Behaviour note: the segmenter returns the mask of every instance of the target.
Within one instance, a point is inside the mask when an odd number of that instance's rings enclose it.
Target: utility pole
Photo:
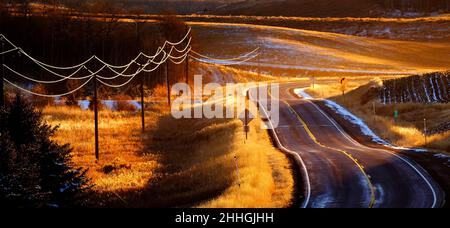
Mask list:
[[[144,95],[144,91],[145,75],[143,74],[142,73],[140,86],[141,104],[141,116],[142,132],[145,132],[145,106]],[[139,23],[140,22],[136,21],[136,41],[137,51],[140,52],[140,38],[139,27]]]
[[[171,96],[170,91],[169,74],[170,56],[166,59],[166,80],[167,92],[167,96],[169,108],[171,105]]]
[[[249,122],[249,103],[250,103],[249,101],[250,93],[248,89],[246,93],[245,111],[245,124],[244,129],[245,127],[245,134],[246,140],[248,140]]]
[[[3,67],[4,61],[4,54],[2,54],[1,59],[1,66],[0,79],[1,83],[0,88],[0,92],[1,96],[0,101],[0,108],[3,108],[5,104],[5,100],[4,85],[4,65]],[[0,36],[1,48],[0,52],[3,52],[4,50],[4,44],[3,40],[4,40],[2,36]]]
[[[187,52],[186,55],[185,72],[185,76],[186,84],[189,85],[189,52]],[[188,25],[186,25],[186,34],[189,30]],[[187,41],[186,41],[187,43],[189,42]]]
[[[141,118],[142,128],[142,132],[145,132],[145,109],[144,92],[144,85],[145,79],[144,75],[142,75],[142,79],[140,87],[141,99]]]
[[[247,141],[248,139],[248,127],[249,129],[248,123],[249,111],[247,107],[245,110],[245,127],[244,125],[245,131],[245,135]]]
[[[235,155],[234,158],[236,171],[238,183],[239,188],[241,184],[239,172],[238,161],[237,155]]]
[[[343,100],[344,103],[346,103],[346,102],[345,96],[346,88],[347,79],[344,77],[340,79],[341,88]]]
[[[257,71],[258,77],[259,80],[261,76],[261,58],[259,54],[257,57],[258,65],[258,69]]]
[[[262,49],[259,50],[261,50],[259,55],[258,56],[258,79],[262,78],[261,77],[261,57],[260,57],[262,54]],[[255,90],[257,91],[256,103],[258,111],[260,110],[260,106],[259,101],[260,97],[259,96],[259,89]],[[260,44],[260,49],[262,46],[260,42]]]
[[[186,53],[187,57],[186,55],[185,72],[185,76],[186,84],[189,85],[189,53]]]
[[[94,75],[94,79],[93,77],[94,83],[93,81],[94,89],[94,98],[93,96],[94,112],[95,130],[95,156],[97,161],[99,161],[99,142],[98,123],[98,104],[97,79],[97,75]]]

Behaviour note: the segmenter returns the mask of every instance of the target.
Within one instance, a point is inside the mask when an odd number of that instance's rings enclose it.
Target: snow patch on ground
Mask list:
[[[302,97],[307,100],[312,99],[313,99],[313,97],[309,95],[309,94],[305,92],[306,88],[301,88],[303,89],[294,89],[294,93]]]
[[[113,110],[115,110],[115,104],[118,102],[114,100],[104,100],[100,102],[108,109]],[[83,110],[88,110],[89,108],[90,101],[88,100],[82,100],[78,101],[78,106]],[[142,109],[141,108],[141,106],[140,102],[136,101],[132,100],[134,101],[126,101],[129,103],[133,105],[138,110]]]
[[[375,192],[376,200],[377,204],[382,204],[384,202],[385,194],[384,190],[382,186],[383,185],[377,184],[375,184],[375,188],[376,194]]]
[[[377,136],[364,122],[364,121],[357,117],[341,106],[334,102],[329,100],[324,100],[326,106],[327,106],[343,117],[343,118],[352,123],[359,126],[360,129],[363,134],[370,137],[374,142],[385,145],[389,145],[389,143]]]
[[[444,159],[448,160],[444,163],[447,167],[450,167],[450,156],[445,154],[437,154],[433,155],[437,158]]]
[[[78,105],[82,110],[86,110],[90,108],[89,107],[90,101],[86,100],[80,100],[82,101],[78,101]]]
[[[357,117],[351,113],[346,109],[334,102],[329,100],[324,100],[326,106],[330,107],[332,109],[343,117],[348,121],[358,126],[359,126],[361,132],[365,135],[371,138],[373,142],[395,149],[404,150],[412,150],[416,152],[425,152],[428,150],[416,148],[407,148],[395,146],[386,141],[378,136],[367,126],[363,120]]]
[[[395,149],[402,150],[411,150],[417,152],[425,152],[428,150],[416,148],[407,148],[395,146],[386,141],[378,136],[366,125],[364,121],[353,114],[343,107],[336,103],[332,101],[324,99],[325,105],[330,108],[345,119],[350,122],[358,126],[363,134],[371,138],[373,142]],[[299,89],[294,90],[295,93],[299,92],[302,97],[309,97],[306,99],[312,99],[312,96],[311,96],[305,92],[305,88]]]
[[[313,201],[311,206],[313,207],[311,208],[325,208],[330,207],[334,204],[333,201],[333,196],[332,196],[329,194],[324,194],[317,196]]]

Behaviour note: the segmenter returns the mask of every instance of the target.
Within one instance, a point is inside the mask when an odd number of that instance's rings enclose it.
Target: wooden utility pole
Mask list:
[[[343,102],[346,103],[345,95],[346,89],[347,80],[344,76],[344,78],[341,78],[340,82],[341,84],[341,88],[340,88],[342,92]]]
[[[186,84],[189,85],[189,52],[187,52],[186,55],[185,72],[185,76]],[[189,30],[187,29],[189,29],[187,25],[186,26],[186,34]]]
[[[145,97],[144,91],[145,75],[143,74],[142,73],[140,86],[141,104],[141,116],[142,132],[145,132],[145,106],[144,95]],[[140,52],[140,38],[139,27],[139,23],[140,22],[136,21],[136,41],[137,51]]]
[[[145,79],[144,75],[142,75],[142,79],[140,87],[141,97],[141,118],[142,128],[142,132],[145,132],[145,109],[144,92],[144,85]]]
[[[166,63],[166,80],[167,94],[168,104],[170,108],[171,105],[171,98],[170,89],[169,76],[169,72],[170,58],[171,57],[167,58]]]
[[[258,56],[258,71],[257,69],[258,74],[258,78],[260,81],[261,77],[261,57],[260,57],[262,54],[262,50],[261,48],[260,54]],[[257,93],[256,98],[256,104],[258,111],[260,110],[260,106],[259,102],[260,98],[259,89],[256,89]],[[260,44],[260,49],[262,46],[260,42]]]
[[[257,72],[258,76],[258,79],[262,78],[261,77],[261,59],[260,55],[257,56],[258,66]]]
[[[189,84],[189,53],[187,53],[186,59],[185,62],[186,60],[185,67],[185,81],[188,86]]]
[[[234,157],[236,172],[237,176],[238,186],[240,187],[241,184],[239,183],[241,182],[240,179],[239,170],[238,163],[238,159],[236,154]]]
[[[97,81],[97,77],[95,74],[93,80],[95,81],[93,82],[94,88],[94,94],[93,98],[94,112],[95,130],[95,155],[97,162],[99,159],[99,142],[98,123],[98,100]]]
[[[245,131],[245,135],[247,141],[248,139],[248,132],[249,124],[248,126],[249,111],[247,107],[245,110],[245,127],[244,125]]]
[[[4,83],[4,66],[3,68],[4,60],[4,54],[2,54],[1,59],[1,63],[0,82],[1,80],[0,89],[0,96],[1,94],[0,103],[0,108],[3,108],[5,103]],[[3,37],[0,37],[1,47],[0,53],[4,51],[4,46]]]
[[[249,103],[250,103],[249,101],[250,93],[248,89],[246,93],[245,111],[245,124],[244,129],[245,127],[245,132],[246,140],[248,140],[249,122]]]

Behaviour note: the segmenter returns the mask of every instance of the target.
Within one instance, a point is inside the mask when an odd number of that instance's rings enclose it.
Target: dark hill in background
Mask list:
[[[357,17],[374,15],[376,10],[377,11],[381,10],[380,6],[372,0],[264,0],[256,1],[248,0],[242,2],[230,4],[226,6],[212,11],[213,14],[253,15],[262,16],[292,16],[315,17],[344,17],[348,16]]]
[[[404,17],[419,16],[449,12],[450,4],[450,0],[164,0],[110,0],[122,3],[127,8],[132,7],[142,9],[148,13],[158,13],[168,11],[180,14],[194,14],[242,15],[273,16],[291,16],[314,17],[377,17],[381,16],[388,17]]]
[[[411,16],[417,14],[435,12],[439,11],[447,13],[450,5],[450,0],[256,0],[244,0],[244,1],[228,4],[227,6],[216,9],[211,12],[214,14],[253,15],[266,16],[292,16],[315,17],[357,17],[380,16]]]

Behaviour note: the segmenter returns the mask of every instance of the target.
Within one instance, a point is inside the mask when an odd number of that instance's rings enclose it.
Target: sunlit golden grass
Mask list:
[[[203,63],[195,63],[191,73],[204,76],[206,83],[213,82],[221,84],[230,83],[243,83],[258,82],[281,81],[285,81],[292,80],[292,78],[286,77],[282,77],[282,78],[254,71],[249,71],[249,69],[243,69],[243,67],[235,66],[236,67],[218,65]]]
[[[342,95],[342,90],[337,78],[336,79],[336,83],[329,84],[325,85],[326,84],[315,84],[313,89],[313,87],[312,86],[306,90],[306,92],[314,97],[319,98],[330,98],[330,97]],[[347,92],[356,88],[362,84],[358,82],[351,82],[347,84],[345,91]]]
[[[94,189],[98,191],[114,191],[120,189],[129,189],[142,188],[152,176],[152,174],[159,165],[155,156],[150,154],[145,156],[139,156],[139,152],[143,150],[140,120],[139,114],[131,112],[115,112],[108,110],[103,110],[99,112],[99,134],[100,156],[99,162],[95,162],[94,143],[94,119],[93,112],[89,111],[84,111],[76,107],[58,106],[60,107],[49,106],[44,109],[43,112],[48,123],[55,126],[60,126],[54,139],[61,143],[70,143],[74,149],[73,154],[73,161],[75,165],[86,168],[89,168],[88,175],[93,181],[95,185]],[[146,121],[149,126],[154,126],[156,118],[164,113],[158,108],[153,111],[147,112]],[[103,169],[108,166],[116,167],[123,166],[121,169],[114,170],[112,174],[106,174]]]
[[[142,134],[139,114],[132,112],[117,112],[106,110],[101,111],[99,117],[100,147],[100,161],[95,163],[94,148],[94,124],[92,112],[68,107],[46,107],[43,112],[47,121],[53,125],[60,125],[60,129],[54,137],[59,143],[70,143],[74,149],[73,160],[75,166],[89,168],[88,175],[92,180],[95,192],[100,201],[97,206],[130,207],[172,207],[181,206],[210,207],[285,207],[291,205],[294,183],[289,160],[280,152],[273,147],[266,131],[259,128],[259,119],[252,122],[249,138],[245,143],[242,124],[239,120],[205,119],[186,119],[176,120],[170,116],[169,110],[163,104],[159,104],[146,111],[146,132]],[[239,169],[239,179],[236,172],[235,155]]]
[[[227,208],[242,207],[284,207],[290,204],[292,199],[293,183],[291,168],[285,156],[271,146],[270,141],[266,131],[260,129],[260,120],[255,120],[251,125],[251,131],[248,139],[244,144],[245,134],[239,121],[232,121],[236,127],[234,130],[234,139],[230,146],[234,149],[224,157],[224,163],[228,165],[228,175],[235,177],[230,186],[218,197],[198,205],[200,207],[223,207]],[[233,156],[237,157],[240,179],[236,178],[237,174],[233,162]],[[221,175],[217,171],[213,173],[213,178],[220,178]]]
[[[450,152],[450,132],[428,135],[425,140],[424,127],[424,119],[427,119],[427,128],[431,129],[443,123],[450,121],[450,104],[428,104],[412,103],[390,104],[383,104],[375,97],[367,93],[370,87],[380,81],[376,79],[367,84],[355,82],[348,85],[348,93],[343,97],[339,84],[322,84],[316,85],[315,89],[310,88],[305,91],[316,97],[331,99],[342,105],[354,114],[359,117],[379,136],[397,146],[410,147],[424,147],[442,151]],[[399,113],[399,119],[395,121],[393,116],[396,109]],[[373,114],[373,103],[375,100],[375,118]]]
[[[408,103],[392,105],[384,105],[376,102],[376,117],[373,116],[373,108],[372,101],[365,105],[347,105],[352,112],[363,119],[371,129],[381,137],[396,145],[406,147],[424,147],[442,151],[450,152],[450,132],[439,133],[425,136],[424,131],[424,119],[427,118],[427,126],[428,130],[433,128],[443,123],[450,121],[450,104],[431,104],[427,105],[421,104]],[[394,122],[393,114],[396,109],[399,113],[399,119]]]
[[[425,142],[425,136],[422,131],[418,130],[419,129],[411,125],[411,127],[391,125],[389,128],[389,132],[392,132],[392,135],[385,135],[385,137],[395,142],[395,144],[403,146],[408,146],[419,147],[424,146]],[[446,150],[448,148],[450,148],[450,132],[445,133],[437,134],[427,137],[427,147]]]

